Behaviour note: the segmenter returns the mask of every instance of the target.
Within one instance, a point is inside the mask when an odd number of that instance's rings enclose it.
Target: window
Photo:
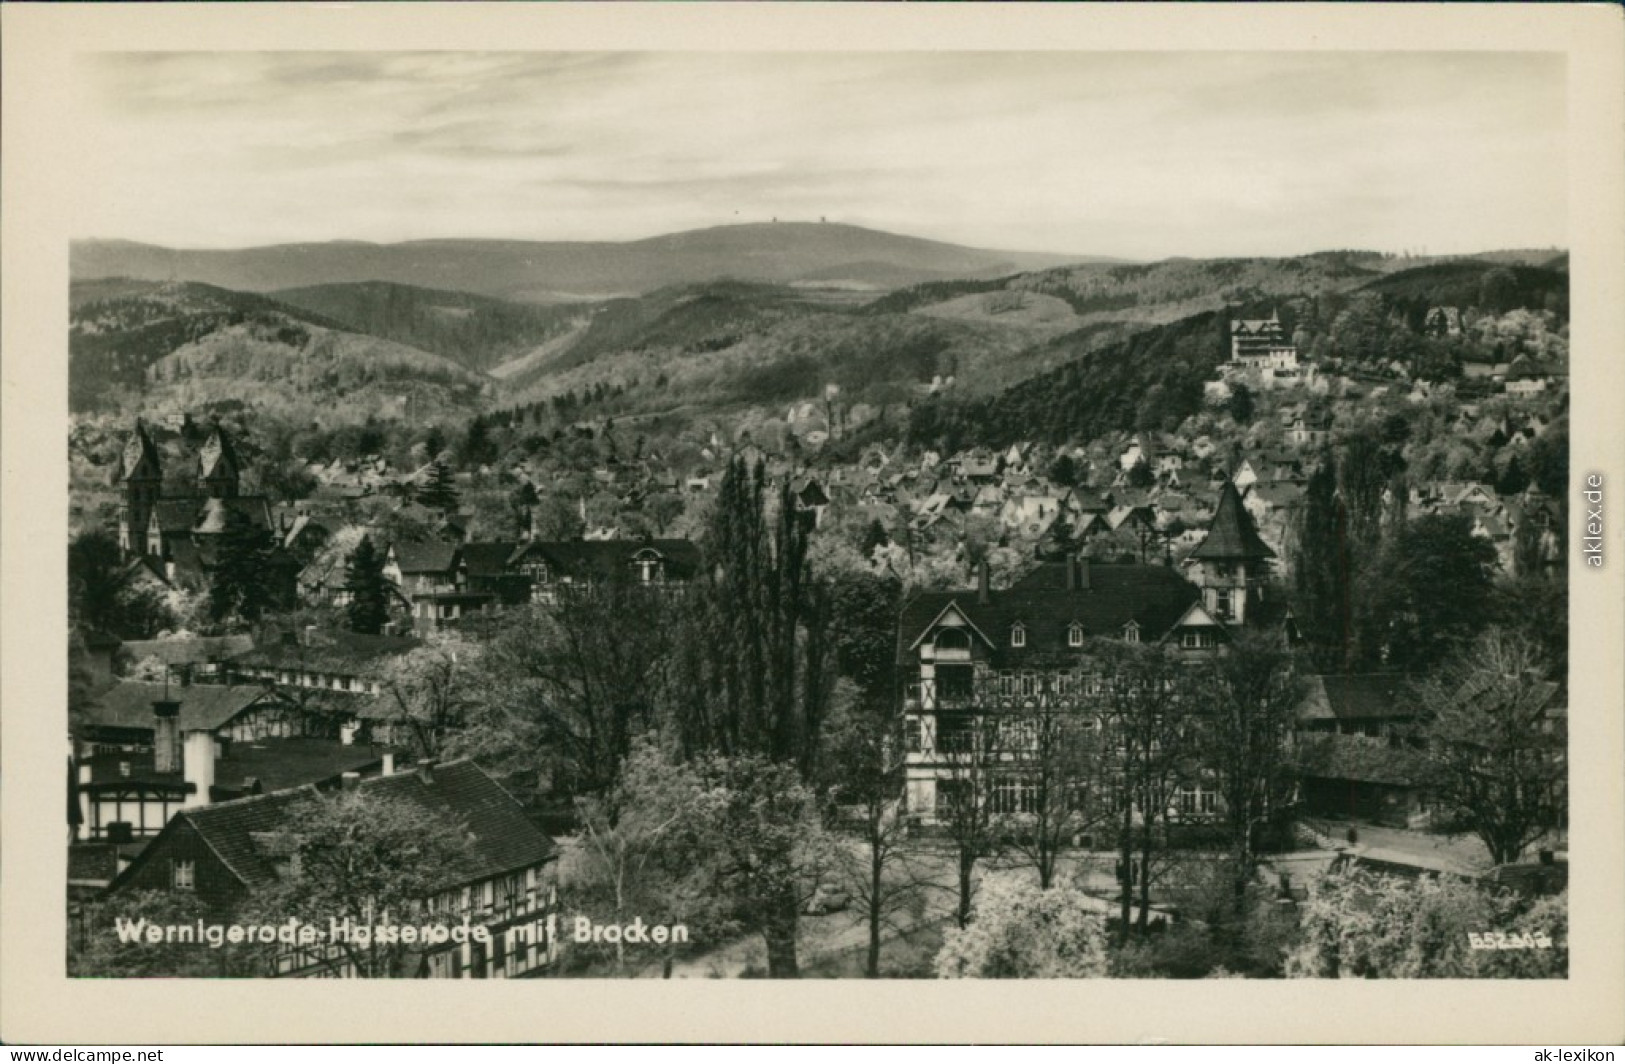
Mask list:
[[[1036,721],[1023,719],[1011,720],[1007,719],[998,721],[998,739],[1001,752],[1022,753],[1036,750],[1038,743],[1038,730]]]
[[[906,717],[904,723],[905,749],[907,753],[919,753],[922,749],[921,720],[916,717]]]
[[[1083,646],[1084,640],[1084,628],[1080,625],[1075,623],[1068,627],[1067,636],[1068,646],[1075,648]]]
[[[195,865],[192,860],[172,859],[171,864],[171,876],[172,888],[176,890],[195,890]]]
[[[1038,678],[1035,673],[1025,672],[1020,675],[1020,696],[1024,698],[1034,697],[1038,692]]]
[[[1197,785],[1186,785],[1176,792],[1174,805],[1177,813],[1181,816],[1202,816],[1211,815],[1216,812],[1216,792]]]
[[[935,802],[935,811],[938,818],[951,819],[969,802],[970,792],[966,781],[958,780],[939,780],[936,785]]]
[[[936,667],[936,683],[939,702],[966,702],[973,696],[974,672],[971,666],[940,666]]]
[[[1018,648],[1025,647],[1027,640],[1025,627],[1018,623],[1012,627],[1010,635],[1010,645],[1014,648]]]
[[[1213,647],[1214,643],[1213,634],[1207,631],[1196,631],[1188,630],[1181,633],[1181,646],[1186,649],[1200,649]]]
[[[1216,589],[1215,596],[1215,614],[1222,619],[1227,619],[1231,617],[1233,608],[1232,595],[1232,589]]]
[[[1130,643],[1140,643],[1140,631],[1138,626],[1135,622],[1131,622],[1123,628],[1123,637],[1125,642]]]
[[[936,719],[936,747],[938,751],[948,753],[965,753],[972,749],[974,734],[972,718],[965,714],[943,714]]]
[[[995,812],[1005,814],[1031,814],[1035,812],[1037,804],[1037,789],[1030,781],[1016,778],[1005,778],[994,781],[990,804]]]
[[[118,765],[120,777],[130,777],[132,769],[129,761],[121,761]]]

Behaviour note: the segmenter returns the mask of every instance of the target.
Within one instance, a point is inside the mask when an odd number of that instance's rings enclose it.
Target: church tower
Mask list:
[[[213,499],[224,499],[237,498],[239,491],[239,464],[229,437],[216,422],[213,430],[199,453],[199,490],[205,497]]]
[[[124,489],[124,500],[120,510],[119,529],[120,547],[125,556],[145,553],[147,525],[162,488],[161,458],[139,417],[132,435],[126,445],[120,459],[118,478]]]
[[[1225,481],[1207,536],[1188,556],[1193,582],[1202,589],[1204,606],[1216,618],[1228,624],[1246,625],[1250,614],[1259,606],[1269,563],[1276,555],[1261,539],[1251,516],[1242,505],[1240,494],[1232,482]]]

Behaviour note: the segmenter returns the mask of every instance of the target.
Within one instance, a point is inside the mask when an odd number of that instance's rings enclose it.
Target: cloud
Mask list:
[[[109,54],[80,61],[85,120],[78,128],[88,169],[108,177],[82,212],[84,233],[196,246],[342,238],[389,240],[459,235],[551,239],[625,239],[720,221],[828,215],[937,238],[993,246],[1126,255],[1284,253],[1329,246],[1417,246],[1458,249],[1564,242],[1564,70],[1561,57],[1515,53],[331,53]]]

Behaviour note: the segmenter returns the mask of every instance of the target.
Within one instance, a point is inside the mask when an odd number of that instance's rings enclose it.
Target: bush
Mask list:
[[[972,922],[967,927],[948,930],[934,964],[941,978],[1079,978],[1107,976],[1106,940],[1097,901],[1070,887],[1058,885],[1044,891],[1026,876],[990,875],[983,885]]]

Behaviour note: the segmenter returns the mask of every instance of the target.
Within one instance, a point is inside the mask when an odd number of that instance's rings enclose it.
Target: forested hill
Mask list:
[[[274,292],[275,299],[334,319],[352,331],[394,341],[453,360],[468,369],[483,372],[524,355],[543,344],[565,335],[592,315],[590,304],[547,305],[516,303],[463,292],[432,289],[381,281],[313,285]]]
[[[323,314],[255,294],[237,292],[197,283],[162,283],[119,280],[74,283],[70,295],[69,378],[71,410],[112,409],[137,400],[147,406],[168,401],[194,413],[208,405],[252,403],[302,407],[342,399],[359,411],[365,404],[381,409],[415,396],[418,410],[463,408],[477,400],[485,380],[457,363],[411,346],[360,333]]]
[[[1151,328],[1102,346],[1097,335],[1083,328],[1058,337],[1023,355],[1029,363],[1063,363],[991,396],[932,397],[914,408],[908,431],[912,442],[954,450],[974,444],[1001,445],[1027,438],[1055,442],[1089,439],[1111,431],[1170,430],[1203,407],[1203,385],[1229,356],[1229,318],[1277,314],[1302,356],[1323,368],[1368,379],[1458,381],[1472,363],[1503,363],[1521,357],[1562,375],[1568,364],[1568,279],[1566,273],[1544,268],[1472,259],[1429,264],[1372,278],[1352,291],[1314,287],[1295,295],[1244,302]],[[1448,321],[1429,317],[1436,307],[1451,312]]]
[[[1108,432],[1161,426],[1198,412],[1202,402],[1202,384],[1229,355],[1228,315],[1209,312],[1144,331],[1119,342],[1083,354],[1056,369],[1027,380],[991,397],[970,400],[930,399],[915,408],[908,423],[910,442],[955,451],[972,444],[1004,445],[1020,440],[1087,440]],[[1084,339],[1071,333],[1047,344],[1058,355]]]
[[[167,283],[116,278],[74,283],[70,286],[69,370],[71,408],[86,409],[126,391],[142,388],[148,368],[180,347],[222,329],[253,322],[270,329],[310,326],[338,329],[344,326],[318,313],[282,304],[266,297],[194,282]]]
[[[1568,320],[1569,283],[1564,256],[1544,267],[1516,264],[1504,265],[1476,260],[1457,260],[1433,264],[1399,272],[1371,282],[1363,288],[1398,302],[1407,302],[1416,306],[1452,306],[1502,314],[1515,309],[1549,310]]]

